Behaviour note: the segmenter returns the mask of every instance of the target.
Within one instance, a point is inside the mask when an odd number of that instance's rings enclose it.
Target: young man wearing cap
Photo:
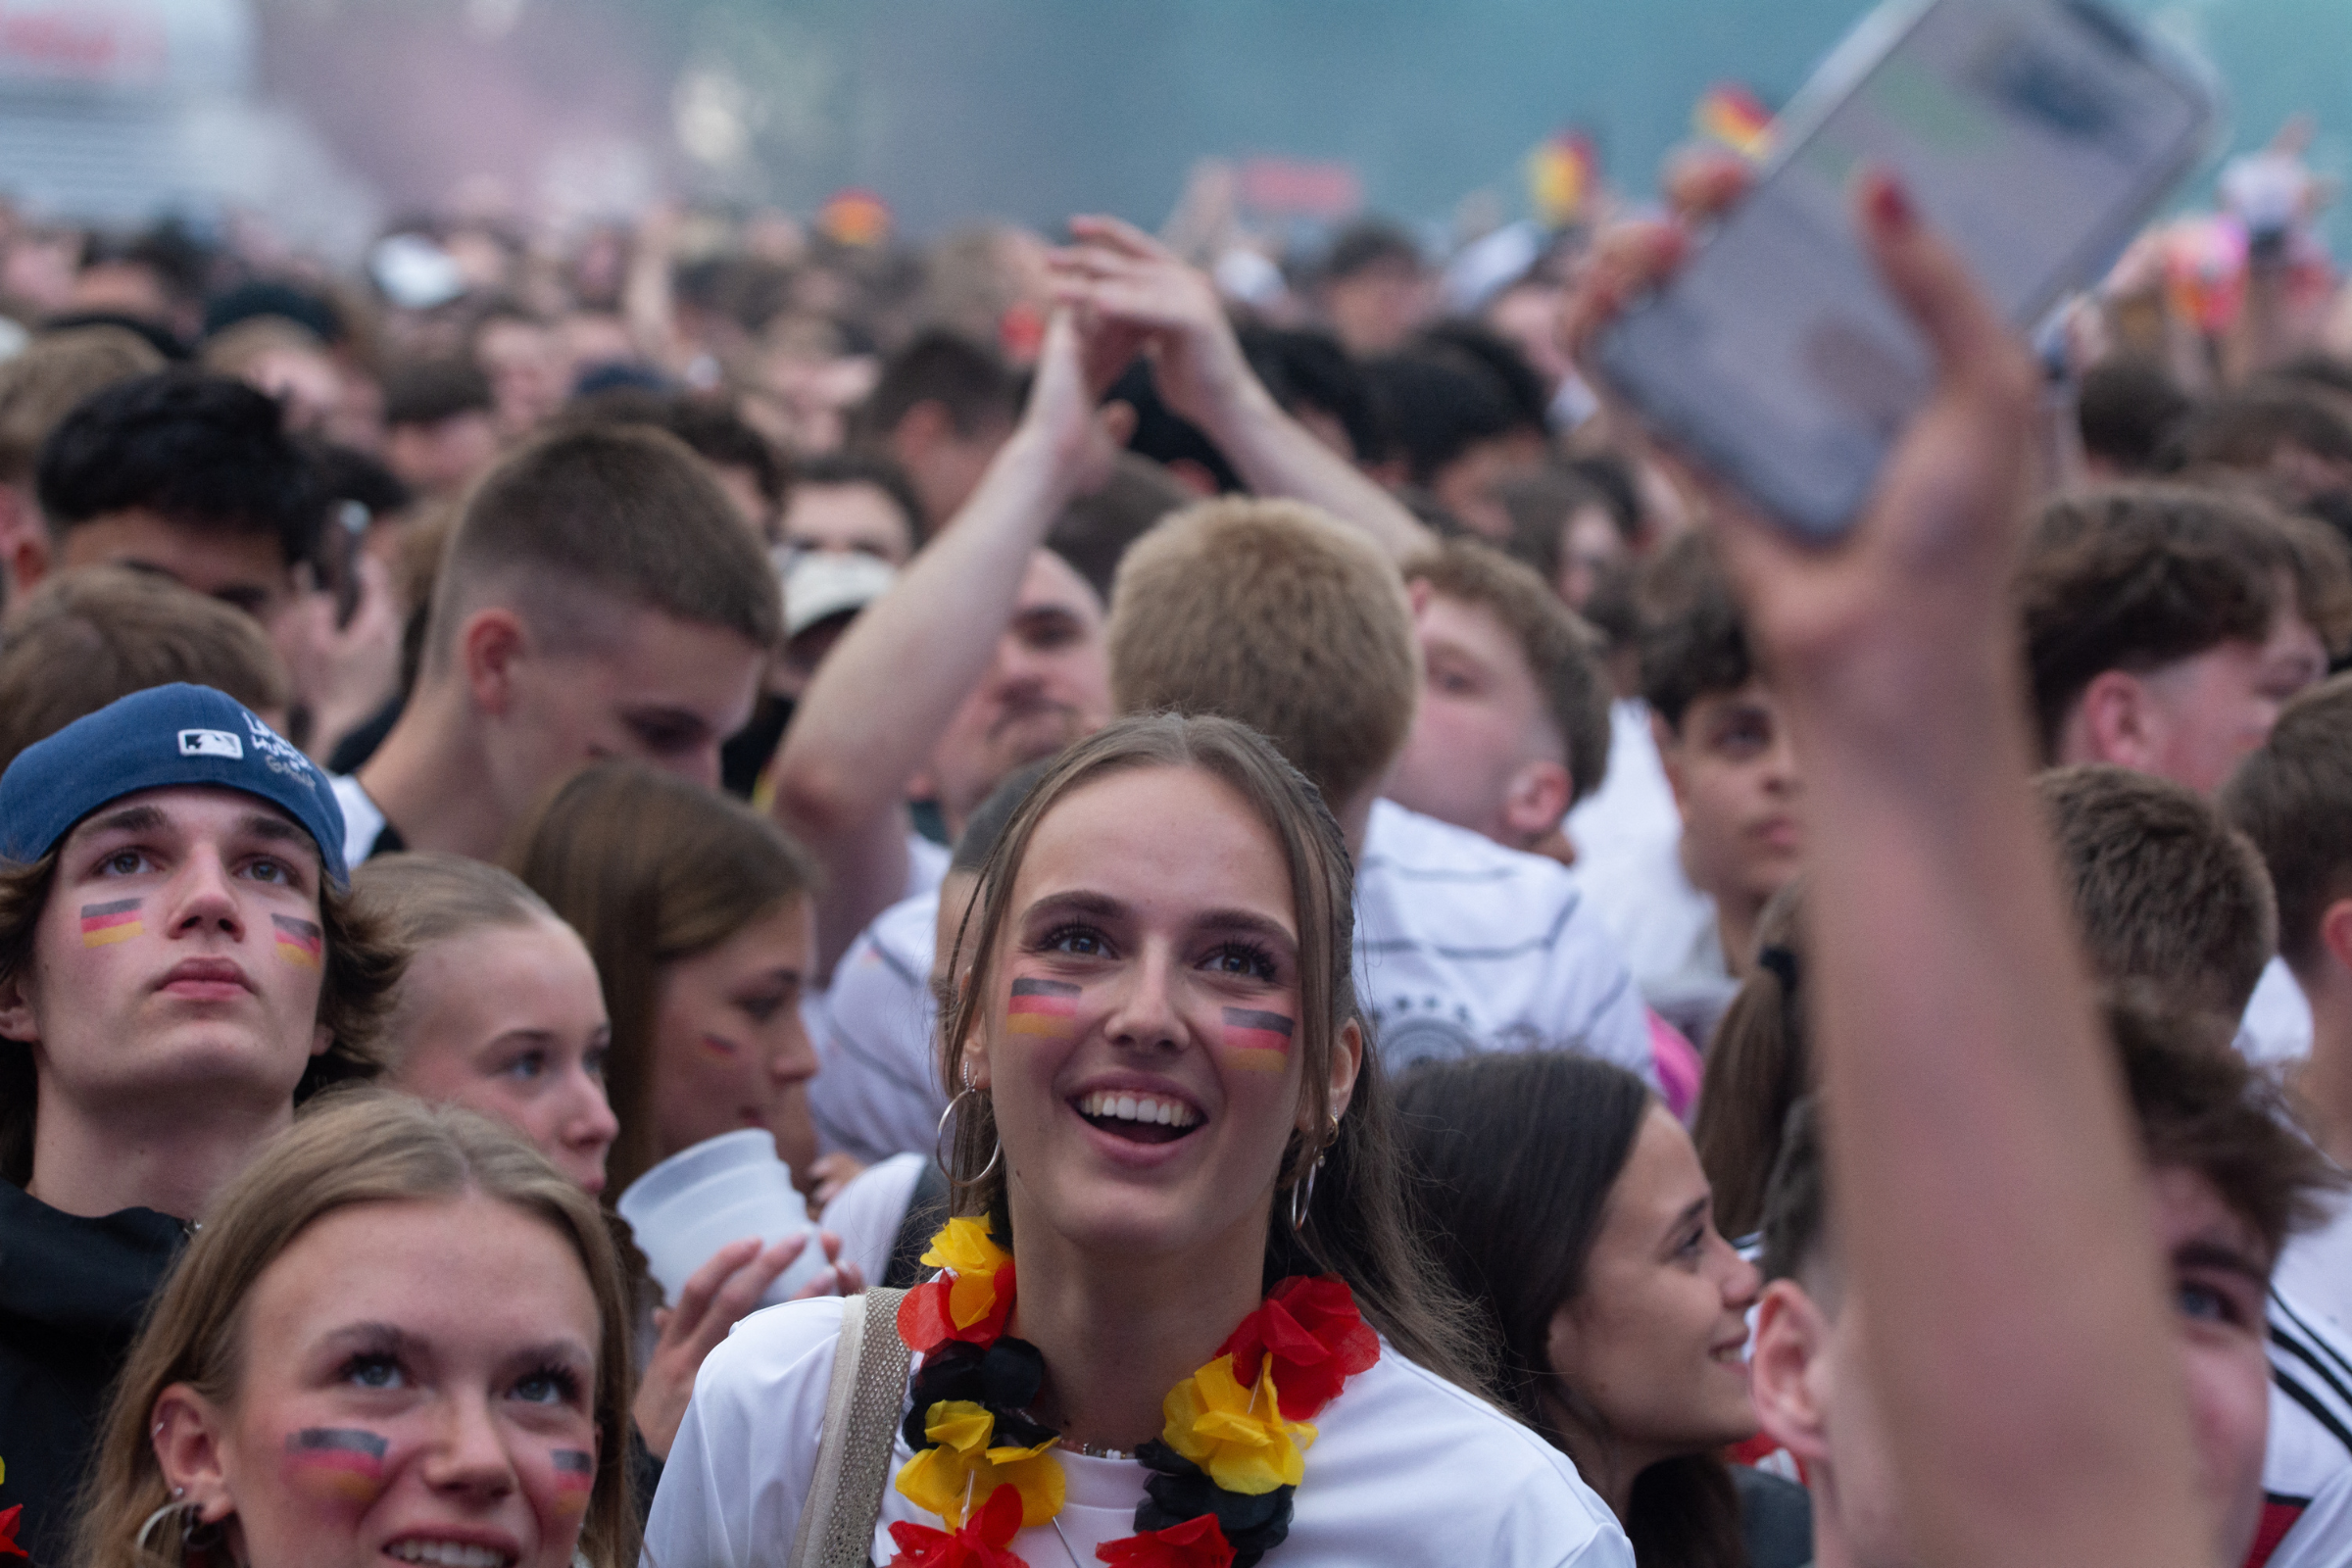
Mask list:
[[[0,778],[0,1516],[21,1505],[16,1534],[37,1568],[62,1562],[74,1493],[105,1390],[190,1224],[270,1137],[287,1126],[303,1091],[374,1070],[367,1049],[401,964],[397,951],[349,900],[339,811],[324,774],[240,704],[208,688],[171,684],[123,698],[25,750]]]

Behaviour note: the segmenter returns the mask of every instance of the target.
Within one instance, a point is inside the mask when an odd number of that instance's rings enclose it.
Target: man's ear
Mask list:
[[[475,707],[484,712],[504,716],[513,705],[514,668],[530,654],[530,639],[518,616],[510,609],[493,606],[475,612],[460,626],[458,651],[467,690]]]
[[[2092,677],[2062,733],[2062,761],[2093,761],[2145,770],[2158,754],[2152,727],[2158,719],[2141,678],[2127,671],[2112,668]]]
[[[2352,974],[2352,899],[2343,899],[2330,904],[2322,911],[2318,929],[2322,945],[2337,966]]]
[[[1520,764],[1507,781],[1502,809],[1503,821],[1523,844],[1532,844],[1555,830],[1567,810],[1573,786],[1569,769],[1558,761],[1535,760]]]
[[[0,983],[0,1037],[28,1045],[38,1043],[39,1031],[26,970],[30,968],[28,963],[15,975]]]
[[[235,1501],[221,1447],[226,1425],[222,1413],[186,1384],[172,1384],[160,1395],[149,1422],[150,1436],[164,1481],[175,1497],[192,1505],[195,1522],[217,1524],[235,1512]]]
[[[1749,1359],[1751,1397],[1763,1432],[1800,1460],[1811,1464],[1826,1458],[1829,1450],[1823,1402],[1816,1374],[1830,1326],[1809,1295],[1791,1279],[1769,1284],[1758,1302]]]

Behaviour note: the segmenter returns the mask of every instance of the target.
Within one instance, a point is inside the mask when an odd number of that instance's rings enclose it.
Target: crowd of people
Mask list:
[[[2341,1568],[2352,1542],[2352,318],[2309,220],[2242,247],[2233,278],[2182,270],[2182,224],[2151,232],[2031,351],[1886,173],[1858,178],[1853,221],[1939,373],[1847,543],[1800,547],[1657,442],[1580,371],[1583,349],[1748,182],[1738,159],[1697,153],[1667,171],[1668,206],[1446,261],[1381,221],[1292,257],[1193,205],[1165,236],[1083,215],[1054,238],[995,225],[914,249],[835,223],[675,210],[558,238],[476,216],[401,223],[352,276],[260,247],[0,224],[0,1546],[39,1568],[411,1562],[454,1568],[1458,1562],[1661,1568],[1894,1568],[2043,1562],[2157,1568]],[[745,1131],[770,1139],[797,1196],[760,1228],[671,1270],[688,1208],[621,1206]]]

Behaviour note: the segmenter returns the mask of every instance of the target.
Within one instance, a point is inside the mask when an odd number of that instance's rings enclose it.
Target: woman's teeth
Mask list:
[[[433,1568],[506,1568],[513,1560],[508,1554],[494,1548],[474,1544],[410,1540],[386,1548],[386,1554],[407,1562],[429,1565]]]
[[[1193,1107],[1178,1101],[1119,1092],[1098,1092],[1081,1097],[1078,1102],[1079,1113],[1090,1118],[1110,1119],[1156,1124],[1180,1129],[1192,1126],[1199,1120],[1199,1114]]]

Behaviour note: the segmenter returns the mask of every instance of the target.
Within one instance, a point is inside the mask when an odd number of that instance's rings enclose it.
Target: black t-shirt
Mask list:
[[[187,1234],[180,1220],[139,1207],[93,1219],[68,1215],[34,1200],[12,1183],[0,1180],[0,1511],[22,1504],[17,1534],[34,1568],[66,1568],[73,1509],[108,1392],[151,1298],[171,1270]]]

